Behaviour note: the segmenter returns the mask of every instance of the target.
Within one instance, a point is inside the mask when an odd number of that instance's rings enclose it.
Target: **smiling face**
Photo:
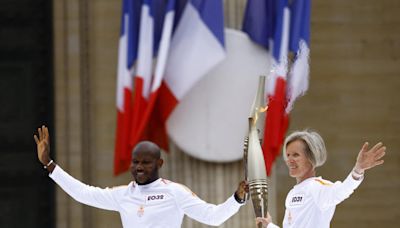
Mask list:
[[[159,167],[160,169],[164,161],[160,157],[160,152],[158,147],[154,144],[150,142],[142,142],[136,146],[132,155],[131,173],[135,181],[140,185],[148,184],[158,179],[159,177]]]
[[[310,160],[306,154],[307,148],[305,143],[302,139],[298,139],[289,143],[286,148],[286,164],[288,167],[290,176],[296,178],[298,184],[307,178],[315,176],[315,171],[313,166]]]

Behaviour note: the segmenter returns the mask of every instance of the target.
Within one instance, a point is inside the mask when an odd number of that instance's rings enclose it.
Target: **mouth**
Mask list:
[[[145,171],[141,170],[136,170],[134,176],[135,181],[139,184],[143,184],[147,182],[149,177],[148,178],[148,174]]]

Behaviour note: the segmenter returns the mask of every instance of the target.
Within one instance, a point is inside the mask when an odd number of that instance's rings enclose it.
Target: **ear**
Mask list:
[[[161,168],[164,162],[163,159],[159,159],[158,158],[157,163],[158,168]]]

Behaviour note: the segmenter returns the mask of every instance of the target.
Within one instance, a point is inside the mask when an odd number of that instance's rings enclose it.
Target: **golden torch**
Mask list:
[[[266,111],[264,95],[265,81],[265,76],[260,76],[257,93],[252,105],[249,118],[249,130],[247,138],[245,139],[244,150],[244,167],[245,177],[249,184],[249,192],[256,217],[267,217],[268,191],[266,170],[263,153],[261,145],[261,142],[263,138],[265,115],[265,111]],[[261,227],[260,223],[259,227]]]

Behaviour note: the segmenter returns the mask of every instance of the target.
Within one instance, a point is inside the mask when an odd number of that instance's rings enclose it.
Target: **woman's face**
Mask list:
[[[298,183],[299,183],[306,179],[310,177],[315,176],[315,172],[313,166],[311,162],[306,155],[306,147],[305,142],[299,139],[296,140],[288,144],[286,148],[286,154],[287,158],[286,163],[288,167],[290,176],[296,178],[297,182]]]

